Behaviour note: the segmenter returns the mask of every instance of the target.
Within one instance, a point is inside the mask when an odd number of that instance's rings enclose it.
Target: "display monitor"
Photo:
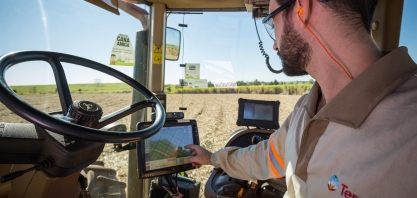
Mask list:
[[[186,160],[190,157],[193,150],[184,148],[184,146],[191,144],[199,145],[199,140],[197,124],[195,120],[173,120],[169,121],[166,121],[161,130],[154,135],[137,143],[138,167],[140,179],[171,174],[188,170],[195,168]],[[137,123],[137,130],[151,126],[152,122]]]
[[[237,126],[252,126],[260,128],[273,129],[279,129],[278,117],[279,101],[272,101],[252,100],[239,98],[238,102],[239,104]]]

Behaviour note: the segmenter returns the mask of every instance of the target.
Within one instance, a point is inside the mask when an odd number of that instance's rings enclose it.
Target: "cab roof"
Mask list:
[[[404,0],[379,0],[377,7],[375,11],[371,31],[372,36],[379,49],[383,51],[388,51],[397,48],[399,44],[401,25],[404,2]],[[253,7],[259,5],[267,7],[269,3],[269,0],[123,0],[132,3],[143,4],[150,6],[154,3],[160,3],[165,4],[167,11],[220,11],[218,12],[227,11],[246,11],[251,12]],[[97,1],[104,1],[102,0],[85,0],[91,2],[95,2],[96,5],[101,4]],[[119,0],[110,0],[114,5],[113,1],[117,2]]]
[[[251,0],[128,0],[131,2],[142,3],[148,5],[152,5],[152,3],[160,3],[165,4],[168,10],[175,11],[246,11],[245,3],[249,5]],[[262,0],[267,1],[269,0]]]

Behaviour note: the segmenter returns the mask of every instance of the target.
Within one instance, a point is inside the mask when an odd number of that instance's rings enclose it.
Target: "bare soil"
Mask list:
[[[300,95],[278,95],[256,94],[187,94],[183,95],[179,94],[169,94],[167,97],[167,111],[179,111],[179,107],[186,107],[185,115],[187,119],[196,119],[198,124],[200,139],[200,144],[213,152],[223,148],[231,133],[240,128],[236,124],[238,109],[238,99],[240,98],[273,101],[280,100],[279,117],[279,122],[281,125],[292,110]],[[131,104],[131,94],[74,94],[72,100],[83,99],[87,99],[96,102],[102,106],[105,115],[128,105]],[[123,152],[117,153],[112,151],[113,145],[108,143],[98,160],[104,161],[106,167],[112,168],[117,170],[117,176],[120,181],[127,182],[128,152]],[[26,95],[22,96],[27,102],[40,109],[46,112],[59,111],[60,109],[58,97],[55,95]],[[187,172],[188,176],[203,183],[201,185],[204,189],[205,182],[209,176],[213,166],[204,166],[198,169]],[[20,118],[0,103],[0,122],[18,123],[27,122]],[[119,120],[129,127],[130,123],[130,116]]]

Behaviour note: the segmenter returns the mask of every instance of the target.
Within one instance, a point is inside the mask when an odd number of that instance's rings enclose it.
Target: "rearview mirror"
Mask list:
[[[168,60],[177,61],[179,58],[180,47],[181,41],[181,34],[179,30],[173,28],[167,27],[166,30],[166,48],[165,59]]]

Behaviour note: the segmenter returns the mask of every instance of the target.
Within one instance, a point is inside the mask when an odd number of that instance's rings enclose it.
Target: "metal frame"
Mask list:
[[[165,4],[159,3],[153,3],[150,8],[148,43],[148,47],[147,72],[146,86],[149,90],[157,95],[164,95],[165,65],[165,41],[166,21],[166,17],[167,13]],[[139,179],[137,169],[138,167],[136,150],[130,150],[129,153],[129,160],[128,175],[132,177],[128,177],[128,192],[127,194],[128,198],[143,197],[148,197],[149,193],[151,179]],[[153,48],[154,45],[161,48],[162,50],[161,64],[153,64],[153,59],[154,55]],[[145,117],[137,121],[149,121],[151,112],[147,111]],[[142,71],[136,71],[139,72],[144,72]]]
[[[382,51],[387,51],[395,49],[398,47],[400,38],[401,25],[403,12],[404,0],[398,0],[394,1],[390,0],[379,0],[375,11],[371,29],[371,33],[374,40],[378,47]]]

